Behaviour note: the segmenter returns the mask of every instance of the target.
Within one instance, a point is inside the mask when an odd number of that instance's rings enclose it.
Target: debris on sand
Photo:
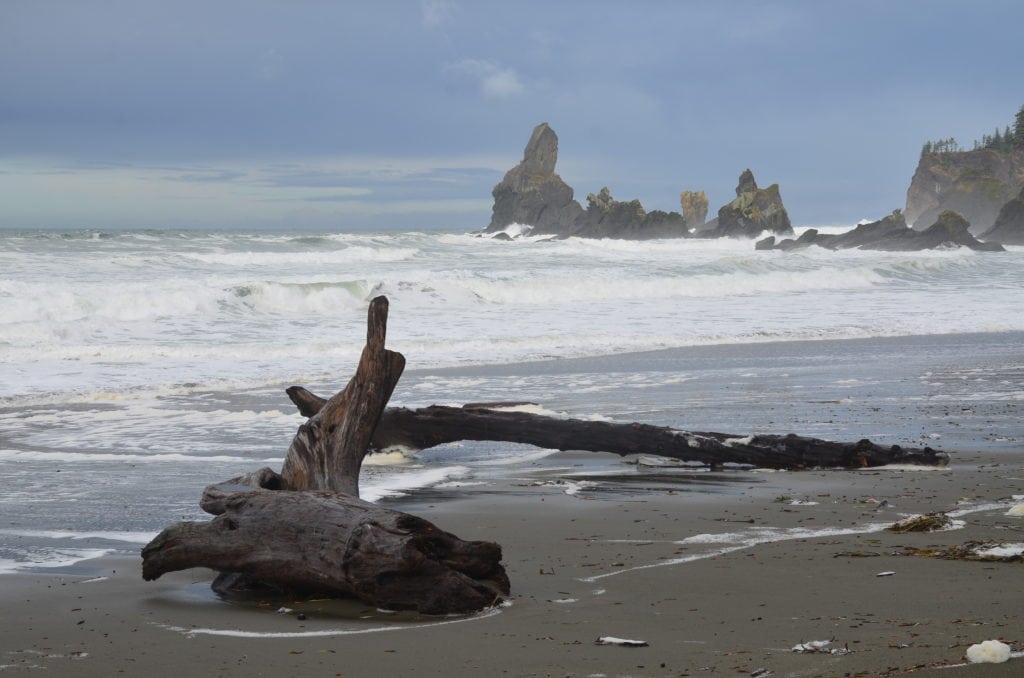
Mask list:
[[[851,652],[848,647],[840,648],[830,648],[828,647],[834,640],[819,640],[817,641],[810,641],[798,644],[792,648],[792,652],[799,653],[812,653],[838,655],[845,655]]]
[[[966,650],[966,658],[971,663],[1003,663],[1009,660],[1011,656],[1011,650],[1010,646],[998,640],[986,640],[981,643],[972,645]]]
[[[901,555],[921,556],[952,560],[965,560],[1015,563],[1024,562],[1024,543],[1013,543],[982,541],[969,541],[962,545],[956,545],[944,547],[905,548]]]
[[[596,645],[614,645],[626,647],[646,647],[650,645],[647,642],[642,640],[636,640],[626,639],[608,636],[603,637],[599,637],[595,642]]]
[[[886,529],[899,533],[920,532],[929,532],[947,529],[953,525],[953,520],[944,513],[940,512],[933,513],[914,515],[896,522]]]

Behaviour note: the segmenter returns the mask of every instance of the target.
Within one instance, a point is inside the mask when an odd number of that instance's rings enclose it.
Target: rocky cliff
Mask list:
[[[717,218],[712,228],[701,233],[702,237],[756,237],[766,230],[781,235],[788,235],[793,233],[788,215],[781,198],[778,184],[773,184],[765,189],[759,188],[750,169],[746,169],[741,175],[736,190],[737,197],[728,204],[719,209]]]
[[[958,212],[971,223],[971,231],[976,234],[987,231],[993,225],[1001,207],[1016,196],[1024,185],[1024,149],[1000,151],[989,149],[960,152],[923,152],[907,193],[906,218],[912,227],[921,228],[935,222],[940,213],[950,209]]]
[[[987,242],[994,242],[1013,245],[1024,245],[1024,188],[1018,196],[1004,205],[997,216],[993,227],[981,235],[981,239]]]

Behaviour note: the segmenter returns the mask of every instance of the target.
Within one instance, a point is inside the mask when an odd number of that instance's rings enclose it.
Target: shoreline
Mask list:
[[[1024,492],[1024,446],[1020,429],[1021,333],[899,338],[703,347],[594,358],[407,373],[396,395],[406,399],[479,394],[502,401],[512,394],[561,393],[543,406],[572,414],[593,413],[705,430],[795,432],[839,440],[868,437],[905,444],[929,443],[951,454],[950,467],[925,471],[886,470],[773,472],[640,469],[608,454],[561,453],[482,473],[468,483],[416,490],[386,505],[421,516],[464,538],[501,543],[512,586],[511,605],[468,618],[436,618],[388,614],[351,601],[269,601],[266,605],[220,601],[208,590],[212,572],[194,569],[143,583],[139,557],[89,560],[59,571],[0,574],[0,675],[20,675],[46,670],[59,675],[365,676],[657,676],[750,675],[763,668],[778,676],[896,676],[912,672],[948,676],[1017,676],[1024,662],[940,669],[960,662],[968,645],[997,637],[1024,652],[1024,619],[1017,596],[1021,563],[953,561],[902,555],[904,549],[959,545],[971,540],[1024,543],[1024,518],[1004,515]],[[897,534],[880,529],[910,513],[959,510],[960,529],[924,534]],[[821,639],[850,654],[793,653],[794,645]],[[258,409],[284,395],[241,393],[231,406]],[[646,641],[641,648],[595,645],[604,636]],[[202,486],[187,487],[189,503],[197,502]]]
[[[19,676],[30,664],[77,675],[308,675],[594,675],[671,676],[753,672],[763,667],[779,675],[902,675],[917,667],[960,663],[967,645],[997,637],[1024,651],[1024,627],[1015,595],[1021,564],[954,561],[897,555],[906,547],[960,544],[969,540],[1020,541],[1024,519],[1006,516],[1024,459],[1017,454],[1008,475],[1007,460],[980,468],[933,471],[829,471],[770,474],[751,492],[693,496],[667,490],[629,497],[567,495],[559,485],[523,486],[515,480],[494,484],[487,493],[464,490],[457,500],[429,503],[410,497],[397,505],[467,539],[488,539],[501,543],[513,588],[510,605],[469,617],[440,618],[390,614],[350,601],[274,601],[247,603],[219,601],[207,588],[213,572],[192,569],[143,583],[138,558],[103,559],[82,563],[71,573],[5,575],[0,599],[6,612],[0,621],[2,671]],[[898,534],[880,529],[908,513],[960,509],[963,528],[924,534]],[[1009,676],[1020,673],[1021,658],[1003,664],[943,670],[942,675]],[[797,654],[792,646],[824,639],[850,654]],[[636,649],[593,644],[601,636],[644,640],[650,646]]]

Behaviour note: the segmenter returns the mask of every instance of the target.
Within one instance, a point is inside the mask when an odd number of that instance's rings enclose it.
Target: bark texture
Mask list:
[[[368,313],[367,340],[355,374],[344,389],[329,400],[304,424],[299,427],[287,454],[281,474],[284,488],[292,490],[330,490],[359,496],[358,480],[362,462],[379,419],[404,369],[405,360],[402,354],[385,349],[388,300],[382,296],[371,301]]]
[[[168,572],[199,566],[246,576],[246,585],[254,580],[297,595],[317,594],[353,597],[382,608],[436,614],[471,612],[495,604],[509,594],[509,582],[501,563],[501,548],[496,543],[464,541],[417,517],[377,506],[352,496],[326,491],[281,491],[251,489],[223,494],[217,502],[218,516],[206,523],[184,522],[165,529],[143,549],[143,577],[150,581]]]

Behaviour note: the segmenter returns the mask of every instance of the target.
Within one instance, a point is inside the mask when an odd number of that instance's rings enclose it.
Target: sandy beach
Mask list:
[[[1019,388],[1019,359],[1012,336],[957,337],[708,348],[604,359],[618,370],[666,361],[734,370],[769,362],[781,371],[770,385],[792,396],[768,413],[754,397],[728,399],[729,388],[707,389],[706,410],[685,415],[692,422],[736,420],[740,431],[767,426],[758,416],[781,422],[795,411],[816,424],[809,431],[779,423],[776,427],[829,437],[853,428],[884,432],[905,444],[932,437],[953,459],[945,470],[812,471],[772,473],[736,469],[718,473],[625,464],[620,458],[591,453],[560,453],[479,485],[420,490],[389,505],[427,518],[461,537],[500,542],[514,593],[507,605],[469,617],[436,618],[390,613],[343,601],[219,601],[208,589],[213,573],[195,569],[143,583],[138,558],[92,560],[62,570],[4,575],[0,582],[0,672],[5,675],[276,676],[489,676],[883,676],[913,673],[949,676],[1020,676],[1024,658],[1001,664],[940,668],[963,663],[968,645],[1000,638],[1019,654],[1024,648],[1024,616],[1020,608],[1020,563],[945,560],[903,554],[906,549],[961,545],[969,541],[1024,542],[1024,518],[1005,515],[1024,492],[1024,452],[1019,437],[1019,401],[992,396],[960,402],[942,395],[961,383],[957,370],[984,370],[1004,392]],[[838,404],[826,385],[843,381],[865,355],[887,354],[907,357],[861,364],[860,372],[881,397]],[[908,514],[949,511],[957,529],[901,535],[882,528]],[[477,372],[568,369],[561,363],[481,369]],[[835,652],[793,652],[794,645],[825,640]],[[604,637],[645,641],[644,648],[596,644]],[[970,358],[954,359],[967,343],[978,348]],[[798,398],[787,379],[801,381]]]

